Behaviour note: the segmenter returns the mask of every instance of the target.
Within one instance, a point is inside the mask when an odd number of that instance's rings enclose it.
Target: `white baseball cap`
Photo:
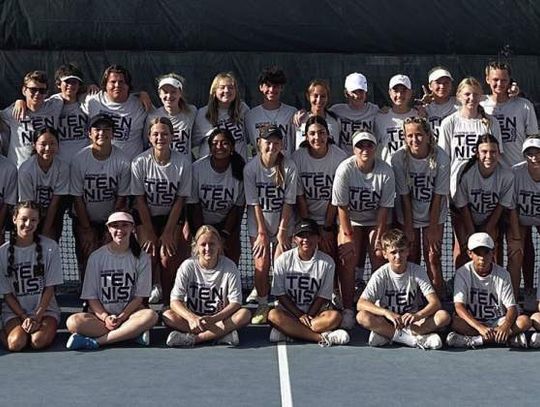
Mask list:
[[[412,89],[412,86],[410,78],[406,75],[398,74],[399,75],[395,75],[390,79],[389,84],[389,89],[393,89],[394,87],[398,85],[402,85],[406,87],[408,90]]]
[[[125,222],[129,222],[133,224],[135,223],[133,218],[131,214],[122,211],[118,211],[111,214],[108,218],[106,225],[110,225],[111,223],[123,221]]]
[[[532,137],[531,138],[527,138],[524,142],[522,148],[522,153],[526,153],[525,152],[527,149],[532,147],[540,149],[540,138]]]
[[[479,232],[473,234],[469,237],[467,246],[469,250],[473,250],[480,247],[485,247],[489,249],[493,249],[495,245],[493,240],[490,235],[484,232]]]
[[[428,83],[430,83],[443,77],[447,77],[453,80],[453,78],[448,70],[444,69],[440,68],[442,69],[437,69],[430,74],[428,78]]]
[[[346,91],[350,92],[354,92],[356,90],[362,90],[367,92],[368,88],[367,79],[363,74],[355,72],[348,75],[345,80],[345,87]]]
[[[158,89],[165,85],[170,85],[177,88],[181,90],[183,90],[183,85],[181,81],[173,77],[168,77],[161,79],[158,85]]]
[[[377,141],[374,135],[368,131],[364,130],[357,130],[352,136],[352,145],[354,146],[361,141],[366,140],[370,141],[376,145],[377,145]]]

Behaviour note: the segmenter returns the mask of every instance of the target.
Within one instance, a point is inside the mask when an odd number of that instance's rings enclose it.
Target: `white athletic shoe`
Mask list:
[[[529,345],[532,348],[540,348],[540,333],[538,332],[534,332],[531,337]]]
[[[528,348],[528,345],[525,333],[521,333],[513,336],[509,339],[509,346],[515,348]]]
[[[172,347],[191,347],[195,345],[195,335],[190,333],[185,333],[177,331],[172,331],[168,336],[166,342],[167,346]]]
[[[136,343],[142,346],[149,346],[150,344],[150,331],[147,330],[140,334],[135,340]]]
[[[526,289],[524,293],[524,298],[523,307],[525,311],[530,311],[528,312],[536,311],[537,309],[537,303],[536,294],[533,289]]]
[[[218,339],[217,338],[216,344],[222,344],[232,346],[238,346],[240,342],[239,339],[239,335],[237,331],[238,330],[234,330]]]
[[[341,329],[337,329],[337,330],[320,333],[322,338],[319,344],[322,347],[328,347],[338,345],[342,345],[346,344],[350,341],[350,337],[346,330]]]
[[[258,294],[256,288],[254,287],[246,299],[246,304],[255,303],[257,303]]]
[[[342,313],[341,329],[342,328],[348,330],[349,330],[353,329],[356,324],[355,315],[353,310],[351,309],[344,309]]]
[[[434,350],[442,348],[442,341],[439,335],[435,333],[431,333],[433,334],[416,335],[417,343],[417,347],[421,349],[426,350],[432,349]]]
[[[453,331],[452,331],[447,335],[446,342],[449,347],[466,348],[470,348],[474,349],[475,345],[472,336],[461,335]]]
[[[375,347],[379,347],[387,345],[391,343],[391,340],[371,330],[368,341],[369,346]]]
[[[275,328],[272,328],[270,332],[269,339],[270,343],[287,342],[294,342],[294,339],[287,336],[282,332]]]
[[[160,285],[158,284],[154,284],[151,291],[148,302],[151,304],[157,304],[162,298],[162,289]]]

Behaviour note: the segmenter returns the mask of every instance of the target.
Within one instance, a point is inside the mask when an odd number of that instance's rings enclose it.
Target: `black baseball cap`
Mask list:
[[[317,223],[317,222],[312,219],[304,218],[306,219],[302,219],[296,223],[295,228],[294,235],[296,236],[303,233],[306,233],[319,235],[319,227]]]
[[[89,124],[89,128],[96,127],[98,123],[102,123],[107,125],[111,128],[114,128],[114,122],[111,116],[107,114],[103,113],[99,113],[91,118]]]
[[[274,125],[269,125],[267,126],[261,127],[259,131],[259,138],[267,139],[272,136],[278,137],[283,140],[283,134],[281,130],[278,126]]]

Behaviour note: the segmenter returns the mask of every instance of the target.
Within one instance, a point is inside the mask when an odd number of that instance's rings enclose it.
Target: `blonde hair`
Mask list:
[[[208,104],[207,107],[206,119],[214,126],[218,126],[219,108],[219,104],[216,96],[216,92],[219,85],[219,81],[224,80],[230,80],[233,84],[236,90],[236,96],[234,100],[230,105],[228,111],[231,120],[237,125],[240,121],[240,108],[241,104],[238,92],[238,84],[233,72],[221,72],[216,75],[213,80],[210,87]]]
[[[285,180],[284,157],[283,153],[280,151],[277,156],[275,162],[272,167],[275,172],[274,182],[275,182],[277,186],[284,188]],[[260,158],[260,146],[261,138],[258,138],[257,142],[257,146],[259,153],[259,160]]]
[[[177,80],[182,84],[182,88],[180,88],[180,97],[178,101],[178,106],[181,112],[185,112],[188,111],[188,104],[185,98],[184,93],[183,87],[185,86],[185,78],[178,74],[173,72],[165,74],[163,74],[156,78],[156,82],[159,87],[159,83],[164,79],[168,78],[172,78]],[[158,88],[158,92],[159,94],[159,90]]]
[[[437,171],[437,163],[436,159],[437,153],[437,143],[432,133],[430,125],[427,120],[421,117],[410,117],[405,119],[402,126],[404,134],[406,134],[405,126],[412,124],[418,124],[429,139],[429,144],[428,146],[429,150],[427,159],[430,172],[429,177],[430,181],[436,177]],[[412,187],[411,181],[409,177],[410,161],[411,152],[408,144],[404,141],[404,147],[407,154],[405,156],[405,163],[406,181],[408,188]]]
[[[480,83],[476,78],[472,77],[465,77],[459,84],[456,91],[456,95],[460,94],[466,86],[468,86],[476,89],[479,93],[483,95],[482,87]],[[491,129],[489,117],[482,106],[478,104],[478,112],[482,117],[482,123],[486,128],[486,132],[490,132]]]
[[[197,230],[191,244],[192,253],[193,257],[197,255],[197,242],[202,235],[208,234],[212,235],[216,238],[219,243],[219,255],[223,254],[223,247],[220,235],[216,228],[210,225],[203,225]]]

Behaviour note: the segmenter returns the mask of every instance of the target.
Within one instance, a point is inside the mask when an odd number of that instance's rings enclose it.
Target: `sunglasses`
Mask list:
[[[35,87],[26,87],[27,90],[32,94],[40,93],[41,94],[47,94],[48,90],[47,88]]]

